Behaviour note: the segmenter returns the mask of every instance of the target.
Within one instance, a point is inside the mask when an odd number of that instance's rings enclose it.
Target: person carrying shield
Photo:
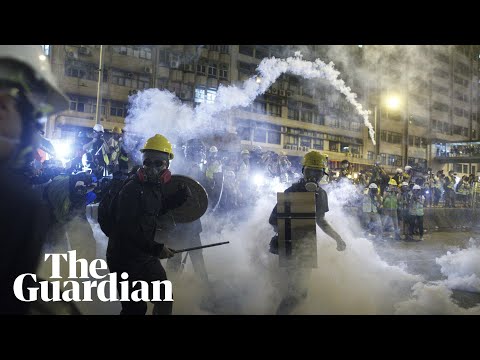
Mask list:
[[[134,175],[129,178],[118,193],[117,201],[113,202],[114,227],[109,237],[106,257],[109,270],[119,275],[123,272],[129,274],[129,294],[138,289],[130,285],[137,280],[147,281],[150,285],[155,280],[163,281],[167,279],[166,273],[159,259],[172,257],[175,253],[163,244],[154,241],[158,227],[158,217],[168,211],[179,207],[186,202],[191,194],[190,189],[186,186],[180,187],[167,198],[163,193],[164,186],[169,183],[171,176],[169,169],[170,162],[174,157],[171,143],[163,135],[157,134],[147,140],[144,146],[141,150],[142,154],[143,164]],[[122,303],[121,315],[145,315],[148,305],[143,301],[127,301]],[[172,302],[161,301],[154,303],[153,315],[172,315]]]

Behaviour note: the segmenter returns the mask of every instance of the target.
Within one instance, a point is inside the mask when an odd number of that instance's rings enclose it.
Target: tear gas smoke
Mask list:
[[[295,310],[294,314],[480,314],[480,306],[465,309],[458,306],[452,298],[453,280],[458,288],[478,291],[479,261],[478,243],[472,240],[469,248],[446,254],[436,260],[447,280],[428,282],[420,276],[409,273],[405,266],[390,265],[378,255],[372,242],[362,237],[359,222],[344,211],[345,203],[354,189],[349,183],[327,185],[330,211],[326,215],[327,220],[346,242],[348,248],[343,252],[338,252],[334,241],[317,228],[318,267],[312,271],[307,299]],[[203,253],[216,301],[209,304],[207,287],[194,272],[189,258],[182,274],[166,274],[173,285],[174,301],[174,314],[274,314],[284,291],[283,277],[284,269],[278,267],[278,256],[268,253],[268,244],[273,234],[268,218],[276,201],[275,184],[272,180],[271,185],[262,188],[263,194],[256,203],[245,210],[219,214],[208,212],[202,217],[203,232],[201,233],[202,243],[207,244],[219,241],[231,241],[228,245],[205,249]],[[102,303],[97,301],[91,304],[85,303],[77,304],[85,314],[119,314],[120,303]],[[97,244],[97,257],[105,259],[107,239],[96,222],[90,221]]]
[[[372,124],[368,121],[369,111],[364,109],[356,100],[357,95],[338,77],[340,73],[335,69],[332,62],[327,65],[322,60],[317,59],[313,62],[303,60],[300,52],[296,52],[295,56],[284,59],[268,58],[262,60],[257,69],[261,77],[262,82],[257,82],[255,76],[245,81],[241,87],[219,85],[214,103],[204,102],[194,109],[182,104],[171,92],[154,89],[150,89],[143,91],[131,98],[131,106],[126,121],[127,138],[129,133],[139,134],[150,136],[156,133],[160,133],[170,138],[171,142],[176,143],[176,139],[180,136],[200,136],[211,132],[215,129],[222,129],[229,110],[250,105],[256,97],[262,94],[284,73],[291,73],[307,79],[325,79],[337,90],[343,94],[348,102],[352,104],[354,109],[363,117],[373,143],[375,144],[374,131]]]

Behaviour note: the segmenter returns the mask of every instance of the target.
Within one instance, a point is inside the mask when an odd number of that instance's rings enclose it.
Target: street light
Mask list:
[[[387,109],[394,110],[398,109],[400,105],[401,102],[399,97],[395,95],[389,95],[383,99],[383,103]],[[378,106],[379,105],[375,104],[374,109],[374,126],[376,143],[375,150],[375,158],[376,162],[380,151],[380,136],[378,135],[377,128],[377,116]],[[408,140],[407,143],[408,145]]]

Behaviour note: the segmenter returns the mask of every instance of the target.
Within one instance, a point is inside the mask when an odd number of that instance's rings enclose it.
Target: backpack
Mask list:
[[[99,203],[98,208],[98,222],[101,229],[107,237],[110,237],[115,224],[115,212],[118,195],[123,187],[129,182],[134,180],[135,176],[126,179],[122,181],[112,181],[109,189],[104,195]]]

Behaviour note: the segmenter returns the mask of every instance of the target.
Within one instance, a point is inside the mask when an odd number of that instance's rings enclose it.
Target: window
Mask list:
[[[243,75],[252,76],[254,73],[255,75],[256,66],[255,64],[251,64],[239,61],[238,64],[238,70],[240,74],[245,74]]]
[[[449,59],[448,55],[447,55],[440,53],[436,53],[434,56],[437,60],[448,64],[449,63]]]
[[[381,153],[380,156],[380,161],[381,165],[387,165],[387,160],[386,160],[387,158],[385,153]]]
[[[69,109],[73,111],[88,113],[95,114],[96,112],[96,102],[97,102],[96,98],[93,98],[81,96],[73,95],[69,96],[70,100]],[[105,116],[105,107],[106,101],[105,99],[102,101],[101,112]]]
[[[465,127],[463,127],[463,136],[464,136],[468,137],[469,131],[469,129]]]
[[[301,121],[304,122],[312,123],[313,122],[312,117],[313,119],[313,115],[312,111],[302,110],[301,113]]]
[[[392,154],[388,154],[387,161],[388,159],[388,165],[391,166],[402,166],[402,156]]]
[[[138,81],[138,89],[146,89],[150,87],[150,78],[147,76],[139,76]]]
[[[444,112],[448,112],[449,110],[449,106],[446,104],[438,102],[434,102],[432,108],[439,111]]]
[[[280,144],[281,142],[281,134],[278,132],[269,131],[268,134],[268,143],[273,144]]]
[[[135,75],[136,74],[113,70],[112,69],[111,74],[112,84],[129,87],[132,88],[137,88],[137,79]]]
[[[239,53],[245,55],[252,57],[254,56],[254,47],[251,45],[239,45]]]
[[[97,65],[80,61],[75,61],[77,60],[71,61],[67,60],[65,64],[65,74],[66,76],[79,78],[94,81],[98,81],[98,76]]]
[[[380,135],[381,135],[381,141],[384,141],[390,143],[396,144],[400,144],[402,141],[402,134],[394,132],[387,131],[383,130]]]
[[[210,63],[208,69],[208,76],[215,77],[216,79],[217,75],[217,64],[213,63]]]
[[[206,102],[209,103],[214,103],[216,96],[217,89],[209,88],[207,91],[206,98]]]
[[[369,151],[367,153],[367,159],[370,160],[374,160],[374,153],[375,152]]]
[[[269,106],[270,110],[269,114],[273,116],[280,117],[281,117],[281,105],[271,104],[270,102]]]
[[[230,54],[228,53],[230,52],[229,45],[220,45],[219,47],[220,53]]]
[[[256,100],[252,103],[251,107],[251,111],[264,114],[267,112],[267,107],[265,102],[261,102]]]
[[[329,151],[338,152],[339,146],[339,142],[331,141],[329,141]]]
[[[195,102],[197,103],[201,103],[205,102],[206,98],[206,92],[204,87],[197,87],[195,90]]]
[[[115,101],[111,101],[110,108],[110,114],[111,116],[124,117],[127,115],[126,106],[126,104],[119,102]]]
[[[433,71],[434,76],[440,77],[441,78],[448,79],[449,77],[449,72],[448,72],[444,70],[439,68],[435,68]]]
[[[297,140],[298,140],[297,136],[291,135],[286,135],[284,136],[285,144],[292,145],[297,145]]]
[[[222,79],[228,79],[228,65],[226,64],[221,64],[220,67],[219,73],[219,77]]]
[[[322,139],[318,139],[314,138],[313,141],[313,148],[317,150],[323,150],[324,146],[324,141]]]
[[[161,66],[168,66],[169,64],[169,52],[166,50],[163,49],[159,51],[158,64]]]
[[[325,121],[324,116],[318,113],[314,113],[313,116],[313,123],[319,125],[325,125]],[[355,123],[351,125],[355,125],[357,123]]]
[[[449,95],[449,91],[448,88],[439,85],[433,84],[432,85],[432,90],[436,92],[445,96],[447,96]]]
[[[454,75],[454,81],[455,83],[467,88],[468,88],[469,84],[469,81],[458,76]]]
[[[263,59],[268,57],[268,51],[267,49],[259,48],[257,46],[255,53],[255,57],[258,59]]]
[[[217,51],[218,53],[219,49],[219,45],[207,45],[208,50],[213,51]]]
[[[265,129],[259,128],[255,128],[254,131],[254,136],[253,141],[257,142],[261,142],[266,143],[266,136],[267,132]]]
[[[238,136],[239,136],[241,140],[245,140],[250,141],[251,139],[251,128],[247,127],[238,127],[237,130]]]
[[[311,146],[311,138],[309,137],[302,137],[304,136],[300,137],[300,146],[304,146],[310,148]]]
[[[113,51],[121,55],[124,55],[151,60],[152,56],[151,55],[151,49],[150,47],[142,46],[122,45],[120,46],[113,46]]]
[[[197,62],[196,71],[197,73],[202,75],[206,75],[207,67],[208,66],[204,63],[200,62],[198,64]]]

